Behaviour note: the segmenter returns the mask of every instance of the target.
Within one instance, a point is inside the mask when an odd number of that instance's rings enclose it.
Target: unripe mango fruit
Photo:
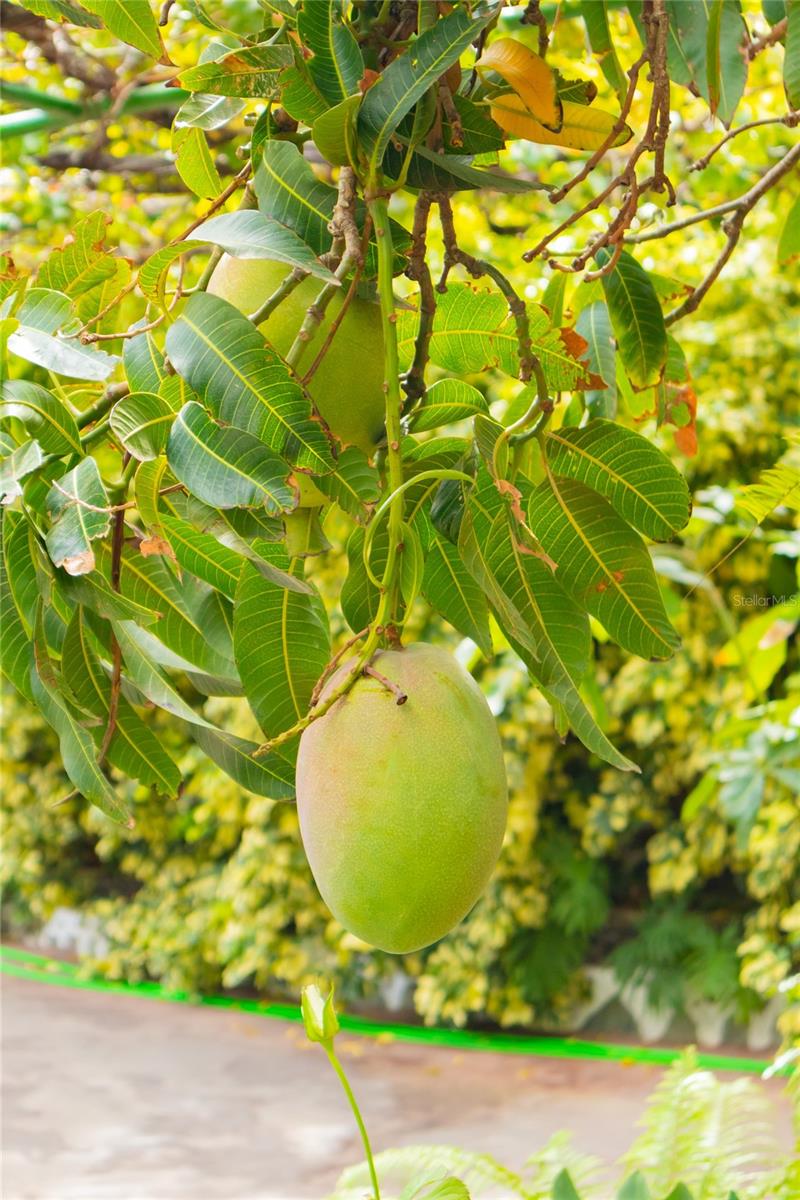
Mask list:
[[[370,456],[383,435],[385,406],[382,326],[379,304],[354,296],[321,364],[310,381],[308,390],[318,412],[336,437],[345,445],[355,445]],[[215,269],[207,291],[230,302],[246,315],[251,315],[272,295],[291,270],[286,264],[257,259],[240,259],[224,255]],[[309,277],[302,281],[259,327],[269,343],[282,357],[287,354],[305,318],[307,309],[314,301],[323,285],[317,278]],[[324,341],[326,329],[341,309],[347,290],[346,283],[327,307],[323,327],[303,358],[298,372],[302,375],[311,366]]]
[[[297,804],[304,847],[319,891],[334,916],[352,933],[376,947],[394,953],[410,953],[440,939],[466,916],[487,884],[502,846],[507,814],[507,788],[502,750],[494,718],[479,687],[447,650],[419,642],[403,649],[379,652],[370,664],[408,696],[404,704],[376,678],[362,675],[342,698],[302,733],[297,760]],[[323,697],[341,681],[351,664],[345,664],[328,682]]]

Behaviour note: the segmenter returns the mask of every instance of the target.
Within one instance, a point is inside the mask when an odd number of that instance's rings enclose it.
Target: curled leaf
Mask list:
[[[477,64],[478,71],[492,70],[502,77],[514,90],[515,98],[520,101],[520,109],[553,133],[561,130],[564,117],[562,102],[558,94],[555,74],[542,58],[522,43],[512,38],[501,38],[494,41],[483,54]]]
[[[491,107],[491,117],[505,132],[526,140],[543,144],[556,145],[578,150],[595,150],[604,143],[613,130],[618,118],[605,111],[567,101],[563,102],[563,123],[559,132],[553,132],[534,117],[518,94],[510,92],[495,97]],[[632,137],[632,131],[628,125],[624,125],[612,144],[616,147],[627,142]]]

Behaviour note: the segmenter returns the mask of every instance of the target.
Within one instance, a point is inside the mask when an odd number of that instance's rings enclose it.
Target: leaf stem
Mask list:
[[[336,1055],[332,1043],[322,1043],[330,1063],[338,1077],[349,1103],[360,1132],[371,1180],[374,1200],[380,1200],[379,1184],[368,1134],[356,1100],[345,1073]]]

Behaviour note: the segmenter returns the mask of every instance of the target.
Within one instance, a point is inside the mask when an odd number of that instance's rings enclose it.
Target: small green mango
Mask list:
[[[337,438],[345,445],[355,445],[370,456],[383,435],[385,410],[382,324],[379,305],[370,301],[354,297],[320,365],[309,383],[309,393],[320,415]],[[247,315],[254,313],[275,291],[291,270],[288,265],[267,260],[240,259],[224,255],[215,269],[207,292],[227,300]],[[287,354],[304,320],[306,312],[322,287],[320,280],[309,277],[302,281],[259,327],[266,339],[282,357]],[[332,321],[340,311],[347,289],[345,285],[326,309],[326,322]],[[325,339],[321,333],[301,363],[301,373],[310,367]]]
[[[440,939],[466,916],[487,884],[502,846],[507,814],[507,788],[502,750],[494,718],[478,685],[447,650],[420,642],[403,649],[380,652],[372,665],[407,696],[405,704],[373,676],[362,676],[332,708],[302,733],[297,760],[297,802],[303,842],[317,886],[330,911],[349,931],[377,948],[394,953],[410,953]],[[345,664],[329,681],[323,697],[338,683],[351,664]]]

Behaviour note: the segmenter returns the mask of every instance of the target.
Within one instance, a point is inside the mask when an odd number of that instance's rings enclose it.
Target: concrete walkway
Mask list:
[[[322,1051],[306,1043],[302,1028],[243,1014],[70,989],[3,977],[3,1200],[323,1200],[342,1168],[362,1157],[348,1108]],[[422,1142],[450,1143],[495,1154],[508,1166],[517,1167],[557,1129],[572,1129],[576,1146],[611,1163],[630,1144],[646,1097],[661,1076],[658,1067],[524,1058],[379,1042],[343,1034],[337,1043],[377,1149]],[[779,1100],[775,1115],[783,1141],[789,1145],[789,1112]]]

